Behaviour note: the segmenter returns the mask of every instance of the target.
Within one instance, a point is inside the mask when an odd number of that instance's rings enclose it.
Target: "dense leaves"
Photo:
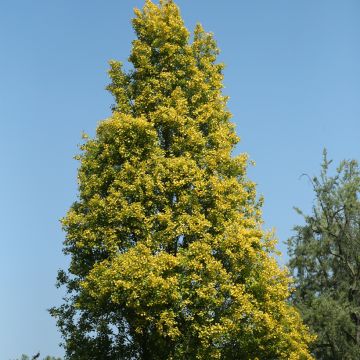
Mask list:
[[[325,154],[320,178],[315,177],[312,182],[315,194],[315,203],[311,215],[304,215],[305,225],[295,227],[295,234],[289,241],[290,266],[296,279],[296,291],[293,297],[294,302],[301,312],[306,322],[318,336],[313,348],[316,358],[333,360],[358,359],[360,352],[360,198],[360,174],[358,165],[356,161],[342,161],[334,176],[328,175],[328,168],[330,164]]]
[[[297,313],[286,301],[289,295],[287,273],[280,269],[272,257],[274,240],[262,230],[260,204],[256,199],[255,184],[246,178],[247,155],[231,156],[238,140],[226,106],[227,99],[222,93],[222,64],[215,63],[218,52],[213,36],[197,25],[191,42],[176,5],[170,1],[161,1],[158,6],[147,0],[143,10],[136,10],[133,25],[136,35],[130,57],[133,69],[126,73],[119,62],[111,61],[109,90],[115,97],[112,117],[100,123],[95,138],[86,141],[79,156],[79,197],[62,222],[67,235],[63,250],[72,258],[68,271],[59,273],[59,285],[67,285],[68,295],[63,305],[52,310],[62,332],[67,359],[73,359],[309,359],[307,344],[310,338]]]

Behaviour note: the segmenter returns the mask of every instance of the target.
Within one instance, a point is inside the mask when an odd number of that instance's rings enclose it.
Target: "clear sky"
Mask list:
[[[141,0],[34,0],[1,0],[0,5],[0,157],[1,165],[0,188],[0,287],[0,359],[8,360],[24,353],[33,354],[40,350],[42,354],[63,355],[58,345],[60,337],[46,309],[60,302],[62,291],[54,288],[57,269],[66,266],[67,260],[61,253],[63,235],[58,221],[76,198],[76,161],[71,159],[78,151],[82,131],[93,134],[97,123],[110,115],[111,96],[103,89],[107,83],[107,61],[113,58],[126,61],[134,37],[130,22],[133,6],[143,6]],[[291,235],[291,228],[302,219],[291,209],[295,205],[309,211],[313,199],[311,188],[306,178],[298,179],[302,173],[318,174],[323,147],[327,147],[329,156],[337,162],[344,158],[360,158],[360,1],[356,0],[195,0],[178,0],[187,26],[192,29],[198,20],[214,34],[222,51],[220,58],[227,66],[225,72],[225,93],[231,96],[229,104],[238,133],[242,140],[236,151],[249,153],[257,165],[249,170],[250,177],[257,182],[259,191],[265,197],[264,216],[266,227],[277,229],[280,250],[286,250],[282,242]]]

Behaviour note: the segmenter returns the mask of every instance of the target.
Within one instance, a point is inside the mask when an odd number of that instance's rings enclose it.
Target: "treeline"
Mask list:
[[[26,355],[27,354],[22,354],[20,358],[14,359],[15,360],[63,360],[60,357],[46,356],[42,358],[40,357],[40,353],[38,353],[32,356]]]

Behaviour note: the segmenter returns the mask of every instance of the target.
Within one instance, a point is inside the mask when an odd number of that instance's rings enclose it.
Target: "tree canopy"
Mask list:
[[[64,252],[70,256],[71,262],[68,270],[59,272],[58,283],[67,287],[67,295],[64,304],[51,310],[62,332],[67,359],[311,359],[306,346],[311,339],[296,310],[286,302],[290,292],[288,274],[279,267],[272,256],[275,242],[272,236],[262,230],[261,203],[257,200],[255,184],[246,177],[248,159],[245,154],[231,156],[238,141],[227,105],[227,97],[222,94],[223,64],[217,63],[218,49],[212,35],[197,24],[192,38],[185,27],[178,8],[173,2],[162,0],[159,5],[147,0],[142,10],[136,9],[133,24],[136,35],[130,56],[131,70],[126,72],[119,61],[110,61],[110,84],[107,88],[115,97],[112,116],[99,124],[95,138],[84,140],[79,157],[79,197],[62,221],[66,236]]]
[[[358,163],[354,160],[341,162],[334,175],[329,176],[329,166],[331,162],[327,160],[325,152],[320,176],[311,179],[315,195],[315,201],[311,215],[304,215],[305,224],[296,227],[294,236],[288,241],[289,247],[289,254],[291,258],[289,265],[296,280],[296,290],[293,295],[293,301],[302,313],[304,320],[318,337],[312,348],[317,359],[348,360],[358,358],[360,353],[360,199],[360,175]]]

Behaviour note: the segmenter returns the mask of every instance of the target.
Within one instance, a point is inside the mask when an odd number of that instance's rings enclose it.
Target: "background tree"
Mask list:
[[[231,153],[238,140],[226,106],[227,98],[222,95],[223,65],[215,62],[218,50],[212,36],[197,25],[191,44],[177,6],[171,1],[161,1],[158,6],[147,0],[143,10],[136,10],[133,25],[137,36],[130,57],[133,69],[126,74],[119,62],[111,61],[110,77],[112,81],[108,88],[116,100],[112,117],[100,123],[95,138],[85,141],[80,157],[79,182],[79,199],[72,206],[62,223],[67,234],[63,251],[72,257],[69,270],[58,274],[59,285],[67,285],[68,296],[62,306],[52,309],[63,335],[67,359],[266,359],[308,359],[307,343],[310,339],[295,310],[285,302],[288,297],[288,277],[271,256],[274,248],[274,240],[262,231],[260,204],[256,199],[255,184],[246,178],[247,156],[243,155],[232,157]]]
[[[40,353],[39,353],[32,356],[31,356],[24,354],[21,355],[20,359],[16,359],[19,360],[34,360],[39,358],[40,357]],[[63,360],[59,357],[55,357],[47,355],[47,356],[44,357],[43,360]]]
[[[315,194],[315,203],[311,215],[304,215],[305,225],[295,227],[295,235],[288,241],[290,260],[289,265],[296,280],[296,291],[293,296],[294,304],[300,309],[305,321],[319,337],[312,348],[317,359],[358,359],[360,352],[360,202],[359,198],[360,190],[360,175],[357,161],[343,161],[338,168],[334,176],[329,176],[328,169],[331,162],[327,160],[325,151],[320,177],[315,177],[311,180]]]

